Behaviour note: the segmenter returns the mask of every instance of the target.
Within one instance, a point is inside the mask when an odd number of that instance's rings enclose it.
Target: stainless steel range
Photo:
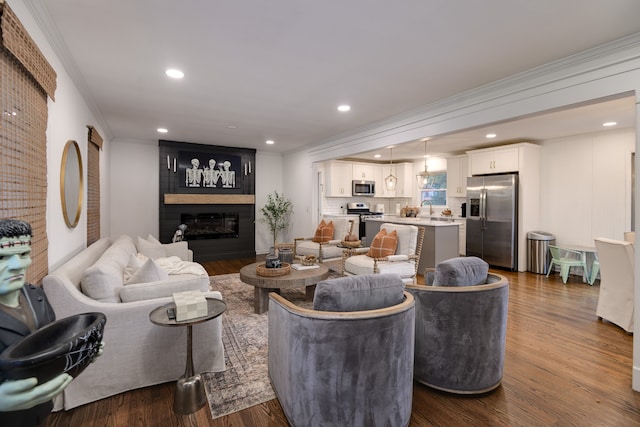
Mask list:
[[[347,214],[359,214],[359,225],[358,234],[360,239],[363,246],[365,246],[367,242],[366,230],[365,223],[367,219],[373,217],[378,218],[384,215],[382,212],[372,212],[368,204],[359,202],[353,202],[347,204]]]

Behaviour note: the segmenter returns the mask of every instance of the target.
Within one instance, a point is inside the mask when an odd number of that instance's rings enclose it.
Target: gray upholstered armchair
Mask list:
[[[425,273],[425,285],[407,285],[406,290],[414,296],[416,304],[416,332],[414,376],[416,380],[430,387],[449,392],[463,394],[477,394],[491,391],[500,385],[502,379],[506,339],[509,282],[504,276],[488,273],[488,264],[477,257],[460,257],[438,263],[435,270],[429,268]]]
[[[274,389],[291,426],[408,426],[411,414],[413,387],[413,362],[415,317],[413,297],[404,291],[404,284],[398,275],[362,275],[328,280],[317,284],[313,309],[300,308],[275,293],[270,293],[269,314],[269,345],[268,356],[269,374]]]

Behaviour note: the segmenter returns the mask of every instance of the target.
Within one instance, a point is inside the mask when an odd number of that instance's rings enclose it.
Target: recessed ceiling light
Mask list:
[[[169,131],[165,128],[159,128],[158,127],[157,132],[162,133],[166,133]]]
[[[348,105],[339,105],[337,109],[342,112],[345,112],[350,111],[351,107]]]
[[[167,69],[165,72],[167,76],[168,76],[175,79],[181,79],[184,77],[184,73],[181,71],[177,69]]]
[[[375,153],[374,158],[380,158],[381,156],[381,154],[376,154]]]
[[[609,127],[617,125],[617,122],[611,121],[610,122],[606,122],[602,124],[602,126],[607,127]]]
[[[497,135],[494,133],[488,133],[490,134],[486,134],[485,137],[489,139],[495,138]]]
[[[235,129],[238,127],[234,125],[228,125],[227,128],[230,129]]]
[[[272,140],[268,140],[267,139],[266,144],[271,145],[273,145],[275,142]]]

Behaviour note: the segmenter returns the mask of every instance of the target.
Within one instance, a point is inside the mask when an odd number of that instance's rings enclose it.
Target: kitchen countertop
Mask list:
[[[456,220],[461,220],[465,218],[446,219],[440,216],[424,217],[402,217],[395,215],[385,215],[381,217],[371,217],[366,218],[366,221],[391,222],[405,224],[412,224],[426,226],[433,226],[437,227],[448,226],[458,226],[461,224]]]

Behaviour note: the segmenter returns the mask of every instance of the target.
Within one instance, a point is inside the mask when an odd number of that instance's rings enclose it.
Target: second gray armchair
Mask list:
[[[506,341],[509,283],[504,276],[488,273],[488,264],[476,257],[460,257],[441,262],[434,269],[427,269],[425,276],[426,285],[407,285],[406,290],[414,296],[416,303],[416,331],[414,376],[417,381],[436,389],[459,394],[476,394],[488,392],[499,386],[502,380]]]

